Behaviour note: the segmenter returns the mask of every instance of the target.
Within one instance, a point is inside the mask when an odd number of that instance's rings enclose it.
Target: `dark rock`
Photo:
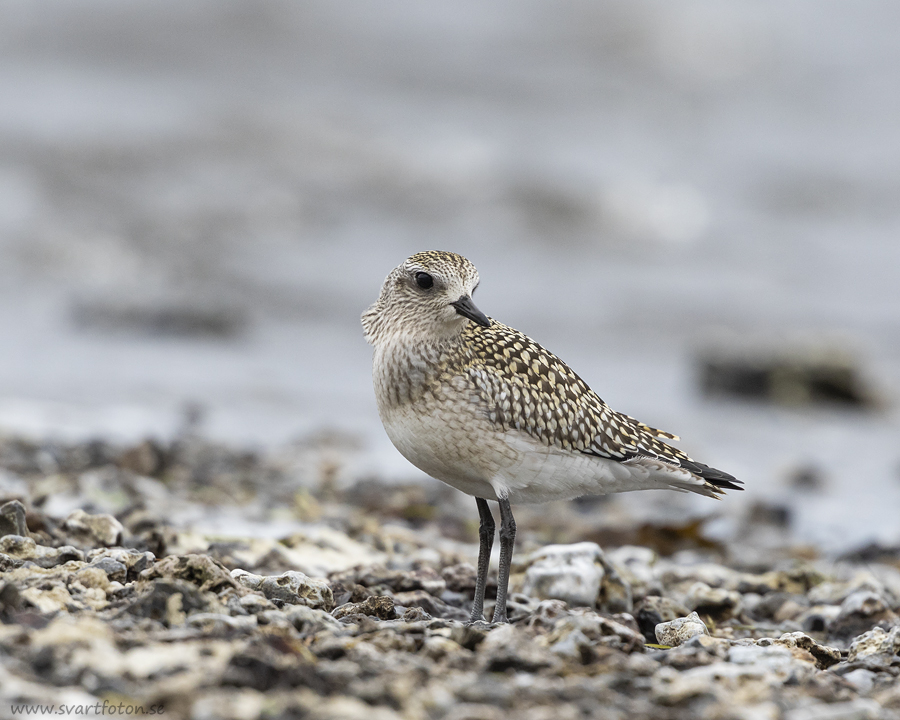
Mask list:
[[[648,643],[657,643],[655,631],[656,626],[661,623],[670,622],[678,618],[687,616],[690,612],[685,606],[670,598],[656,595],[643,598],[636,607],[634,615],[641,633]]]
[[[237,552],[250,550],[250,544],[240,541],[223,541],[210,543],[206,551],[210,556],[222,564],[231,571],[240,568],[243,563],[235,557]]]
[[[690,610],[695,610],[701,617],[708,617],[718,623],[733,617],[741,608],[741,597],[738,592],[720,588],[714,588],[702,582],[698,581],[689,588],[684,602]]]
[[[0,581],[0,621],[5,622],[10,622],[14,614],[23,608],[24,602],[17,586],[12,582]]]
[[[132,615],[157,621],[169,626],[177,624],[178,615],[209,610],[211,598],[208,593],[204,593],[195,585],[182,580],[157,579],[148,582],[138,598],[129,604],[125,611]]]
[[[126,565],[110,557],[101,557],[91,562],[91,566],[101,569],[107,576],[110,580],[124,583],[127,579],[127,569]]]
[[[331,614],[322,610],[296,604],[286,611],[287,617],[293,626],[302,637],[310,636],[324,630],[334,630],[343,626]]]
[[[816,662],[818,669],[823,670],[839,663],[842,659],[841,651],[839,649],[823,645],[817,642],[812,638],[801,632],[783,634],[776,642],[776,644],[781,644],[791,648],[797,648],[809,652]]]
[[[72,306],[71,317],[74,325],[81,329],[119,334],[121,333],[159,337],[204,337],[226,339],[238,335],[246,326],[246,318],[234,308],[181,305],[158,306],[146,305],[123,306],[119,303],[111,304],[96,302],[90,303],[82,301]]]
[[[84,561],[85,557],[83,552],[71,546],[66,546],[55,548],[38,545],[29,537],[9,535],[0,538],[0,554],[19,560],[29,561],[42,568],[51,568],[74,560],[79,562]]]
[[[475,567],[468,563],[462,563],[446,567],[441,571],[441,575],[446,584],[447,589],[456,592],[471,595],[475,590],[477,573]]]
[[[874,542],[840,556],[839,560],[855,563],[879,563],[892,564],[900,566],[900,545],[885,545]]]
[[[167,468],[169,459],[169,454],[165,448],[153,439],[147,439],[139,444],[124,451],[117,459],[118,466],[143,476],[152,477],[161,477]]]
[[[355,578],[355,582],[363,586],[370,588],[383,585],[388,587],[395,592],[401,592],[415,590],[423,590],[435,596],[440,596],[447,586],[446,581],[432,569],[425,567],[407,571],[391,570],[379,567],[368,567]]]
[[[155,556],[152,552],[121,548],[101,548],[88,553],[87,560],[93,564],[104,558],[108,558],[125,566],[126,570],[126,581],[136,581],[142,572],[153,565],[156,560]]]
[[[709,396],[728,396],[794,406],[799,405],[825,404],[864,409],[875,409],[879,404],[875,395],[867,385],[854,361],[841,353],[812,352],[775,353],[769,356],[744,352],[739,355],[708,355],[699,359],[701,390]]]
[[[401,619],[405,622],[409,623],[423,621],[432,620],[433,616],[428,613],[422,607],[414,606],[412,607],[408,607],[404,612]]]
[[[27,536],[28,532],[26,521],[26,511],[24,506],[19,500],[12,500],[0,506],[0,537],[8,535]]]
[[[332,616],[338,619],[345,618],[354,615],[361,615],[372,616],[382,620],[391,620],[397,618],[394,601],[391,597],[383,596],[368,597],[365,601],[358,603],[348,603],[342,606],[335,608],[332,612]]]
[[[358,603],[373,595],[372,590],[356,583],[348,586],[341,582],[337,581],[330,581],[335,606],[339,606],[351,602]]]
[[[181,556],[172,556],[165,558],[139,574],[143,580],[152,580],[157,578],[183,580],[193,584],[202,591],[208,590],[216,593],[227,588],[239,588],[240,586],[232,577],[226,568],[208,556],[193,554]]]
[[[751,614],[758,620],[772,620],[778,612],[782,605],[794,597],[789,593],[783,592],[773,592],[764,596],[754,607]]]
[[[260,692],[265,692],[280,688],[306,687],[320,694],[327,694],[336,689],[316,672],[314,656],[303,645],[294,639],[276,634],[269,634],[253,640],[248,647],[232,656],[222,678],[222,685],[251,688]]]
[[[757,501],[750,505],[747,514],[746,521],[748,525],[756,526],[765,525],[783,529],[789,528],[792,521],[792,513],[790,508],[786,505],[765,501]]]
[[[558,663],[558,659],[548,650],[530,641],[526,634],[519,632],[512,625],[501,625],[489,633],[485,639],[477,648],[484,670],[488,672],[501,672],[512,671],[529,673],[538,671]]]
[[[22,566],[27,561],[22,559],[13,557],[4,553],[0,553],[0,572],[6,572]]]
[[[787,477],[787,483],[796,490],[807,491],[821,491],[825,485],[825,481],[823,473],[821,469],[812,465],[804,465],[793,470]]]
[[[876,627],[884,629],[889,629],[898,623],[898,617],[890,608],[883,598],[873,592],[862,590],[853,593],[845,599],[841,606],[840,614],[827,628],[828,641],[840,643],[845,646],[851,639]]]
[[[469,614],[460,608],[450,606],[438,598],[423,590],[415,590],[393,594],[394,604],[409,608],[417,607],[422,609],[431,616],[435,617],[465,621],[469,619]]]

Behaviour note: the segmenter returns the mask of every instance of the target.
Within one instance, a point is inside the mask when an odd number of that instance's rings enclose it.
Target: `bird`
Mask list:
[[[483,622],[486,584],[496,525],[488,501],[497,501],[500,521],[498,587],[492,623],[507,623],[507,595],[516,528],[511,506],[636,490],[665,488],[717,498],[727,489],[742,490],[742,482],[729,474],[691,459],[687,454],[663,441],[680,439],[611,409],[567,364],[526,335],[485,315],[471,299],[481,280],[475,267],[466,257],[447,251],[426,251],[413,254],[388,274],[377,299],[361,316],[365,338],[373,347],[373,384],[380,418],[391,442],[408,461],[427,474],[475,498],[480,520],[476,583],[470,623]]]

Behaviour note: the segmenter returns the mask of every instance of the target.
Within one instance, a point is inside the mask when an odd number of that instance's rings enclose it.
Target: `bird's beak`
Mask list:
[[[479,325],[486,328],[491,326],[491,320],[481,312],[475,305],[470,296],[464,295],[458,300],[450,303],[455,309],[458,314],[475,322]]]

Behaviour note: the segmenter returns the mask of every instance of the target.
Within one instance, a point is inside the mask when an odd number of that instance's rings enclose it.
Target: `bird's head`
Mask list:
[[[411,256],[389,274],[382,287],[379,299],[362,315],[362,322],[367,340],[375,346],[392,339],[406,337],[423,342],[437,342],[457,336],[469,321],[488,328],[491,322],[473,303],[472,295],[479,282],[477,270],[469,260],[457,254],[439,251],[426,251]]]

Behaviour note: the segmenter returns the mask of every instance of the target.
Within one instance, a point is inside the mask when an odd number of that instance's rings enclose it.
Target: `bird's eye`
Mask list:
[[[429,274],[425,272],[417,272],[415,275],[415,279],[418,286],[423,289],[429,289],[433,287],[434,283],[433,277]]]

